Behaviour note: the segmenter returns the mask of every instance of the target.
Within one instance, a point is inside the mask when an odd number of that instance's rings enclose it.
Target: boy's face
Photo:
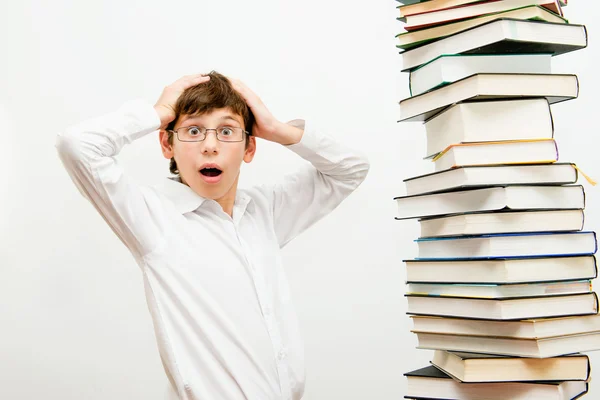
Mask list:
[[[242,141],[236,142],[228,142],[218,141],[215,130],[208,130],[204,140],[197,142],[188,142],[180,141],[174,133],[171,146],[166,132],[161,132],[161,145],[163,154],[168,160],[174,156],[182,182],[191,188],[202,197],[218,200],[228,196],[235,196],[240,169],[242,161],[248,162],[252,161],[255,151],[255,138],[250,136],[247,148],[245,133]],[[201,128],[214,129],[221,127],[246,128],[242,117],[234,113],[228,108],[222,108],[213,110],[205,114],[198,116],[180,115],[173,130],[193,126]]]

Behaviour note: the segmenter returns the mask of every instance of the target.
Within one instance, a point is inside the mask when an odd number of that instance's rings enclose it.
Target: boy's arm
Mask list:
[[[299,142],[284,146],[311,163],[297,172],[286,176],[282,182],[273,187],[273,208],[276,234],[281,248],[297,235],[329,213],[334,209],[361,184],[368,174],[369,162],[366,156],[345,146],[326,135],[319,133],[310,123],[306,124],[301,120],[295,120],[286,125],[301,133]]]
[[[170,122],[175,119],[174,105],[184,90],[192,86],[208,81],[210,77],[200,74],[184,76],[166,87],[154,106],[142,101],[133,101],[127,103],[117,111],[76,124],[57,136],[56,147],[60,158],[71,178],[82,195],[89,200],[120,239],[138,259],[152,251],[158,244],[159,233],[153,221],[156,217],[149,208],[142,189],[134,183],[118,164],[116,157],[123,147],[131,142],[159,129],[164,130]]]
[[[82,195],[88,199],[124,244],[138,257],[142,257],[154,248],[157,236],[142,191],[120,167],[115,157],[125,145],[158,129],[160,125],[159,116],[152,106],[141,101],[133,101],[127,103],[117,111],[81,122],[70,127],[57,135],[56,146],[60,159],[72,180]]]
[[[300,233],[337,207],[365,179],[369,169],[369,162],[365,156],[316,131],[309,124],[305,127],[303,121],[296,120],[286,124],[279,121],[271,114],[260,98],[240,81],[232,80],[234,87],[243,97],[252,111],[255,118],[255,124],[252,128],[253,135],[285,146],[312,164],[294,174],[286,176],[281,183],[267,189],[267,194],[272,200],[275,230],[279,243],[282,247]]]

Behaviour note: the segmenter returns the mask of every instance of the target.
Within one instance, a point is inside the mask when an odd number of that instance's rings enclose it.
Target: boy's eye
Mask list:
[[[229,136],[233,134],[233,129],[228,127],[223,127],[221,130],[221,134],[227,136]]]
[[[189,126],[187,133],[192,136],[195,136],[201,134],[201,130],[197,127],[194,126],[190,127]]]

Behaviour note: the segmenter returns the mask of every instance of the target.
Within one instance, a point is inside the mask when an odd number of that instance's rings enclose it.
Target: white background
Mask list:
[[[305,339],[308,376],[306,400],[344,399],[401,399],[406,383],[402,373],[428,365],[431,352],[417,349],[403,295],[405,275],[401,259],[414,257],[418,222],[393,220],[396,209],[393,197],[404,194],[402,179],[433,170],[425,160],[423,127],[418,123],[398,123],[398,101],[408,95],[407,74],[400,73],[401,57],[395,49],[395,36],[400,30],[395,1],[132,1],[54,1],[4,2],[0,14],[0,119],[2,136],[0,218],[0,399],[162,399],[166,383],[144,298],[140,272],[129,253],[72,184],[57,157],[54,145],[56,133],[83,119],[114,110],[129,99],[139,97],[155,101],[163,87],[184,74],[215,70],[241,79],[257,92],[278,119],[311,118],[326,132],[368,153],[372,166],[367,180],[339,208],[285,248],[285,260]],[[596,1],[574,1],[564,10],[572,22],[588,26],[589,48],[554,58],[552,72],[577,73],[581,83],[580,98],[553,106],[561,161],[574,161],[588,174],[600,180],[597,95],[599,88],[594,61],[599,57],[600,41]],[[155,183],[168,175],[168,162],[160,154],[157,135],[152,134],[125,149],[119,157],[127,171],[144,183]],[[254,161],[242,169],[242,187],[265,180],[272,181],[301,164],[299,158],[279,146],[261,141]],[[587,229],[596,230],[600,222],[600,190],[582,180],[587,192]],[[600,367],[595,370],[590,398],[600,398]],[[600,357],[592,352],[592,363],[600,365]]]

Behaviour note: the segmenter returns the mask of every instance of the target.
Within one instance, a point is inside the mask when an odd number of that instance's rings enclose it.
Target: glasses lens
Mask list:
[[[188,127],[180,128],[177,132],[179,140],[184,141],[200,141],[204,139],[206,131],[203,129],[196,126],[192,126]]]
[[[243,131],[241,128],[231,127],[223,127],[218,129],[217,133],[218,135],[218,139],[222,141],[233,142],[241,141],[243,138]]]

